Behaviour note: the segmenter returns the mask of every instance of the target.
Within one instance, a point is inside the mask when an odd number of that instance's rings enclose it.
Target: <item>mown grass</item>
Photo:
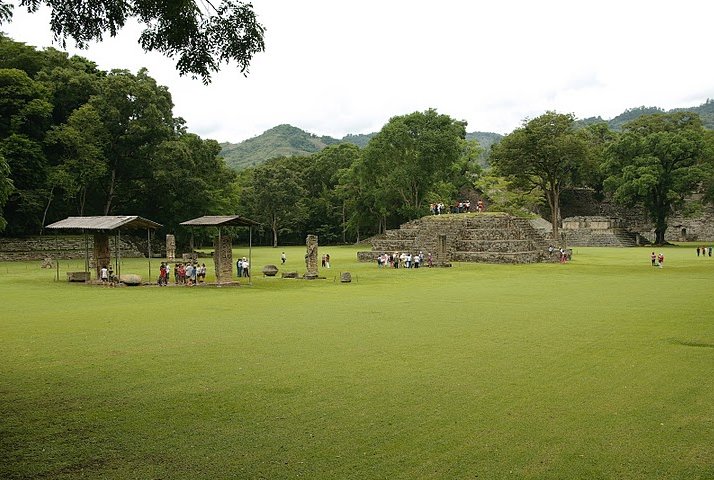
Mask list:
[[[3,318],[0,322],[0,478],[186,478],[338,478],[361,479],[465,478],[590,479],[714,478],[714,303],[710,289],[714,278],[714,258],[697,258],[693,247],[667,247],[664,269],[651,268],[648,249],[576,248],[573,263],[516,266],[459,264],[450,269],[388,270],[354,262],[356,247],[330,247],[333,269],[320,272],[328,278],[310,282],[258,276],[261,265],[279,262],[281,249],[253,249],[253,285],[234,288],[101,288],[54,281],[54,271],[41,270],[37,263],[0,263]],[[303,247],[288,247],[288,270],[303,271]],[[122,272],[145,273],[146,260],[126,260]],[[354,283],[339,284],[339,271],[351,271]],[[62,271],[81,268],[82,262],[62,262]]]

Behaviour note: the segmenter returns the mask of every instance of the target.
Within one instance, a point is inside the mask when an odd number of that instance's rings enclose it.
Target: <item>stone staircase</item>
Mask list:
[[[489,213],[468,213],[424,217],[404,224],[398,229],[390,230],[372,239],[372,250],[368,252],[358,252],[358,258],[362,261],[373,261],[378,256],[384,253],[405,252],[431,254],[435,265],[447,265],[453,262],[514,263],[534,263],[554,260],[548,253],[548,243],[528,219],[513,217],[507,214]]]

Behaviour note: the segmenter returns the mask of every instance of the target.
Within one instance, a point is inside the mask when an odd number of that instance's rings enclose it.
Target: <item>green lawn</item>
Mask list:
[[[334,268],[320,272],[328,278],[311,282],[258,276],[261,265],[278,262],[282,249],[288,254],[288,270],[304,271],[304,247],[253,249],[253,286],[214,288],[103,288],[54,281],[55,271],[41,270],[38,263],[0,263],[0,478],[213,479],[223,478],[394,479],[714,479],[714,257],[697,258],[693,246],[664,248],[665,268],[651,268],[648,249],[576,248],[572,263],[515,266],[459,264],[449,269],[389,270],[355,262],[356,247],[328,247]],[[146,274],[146,260],[126,260],[121,271]],[[82,269],[83,261],[61,262],[61,271]],[[339,284],[339,271],[351,271],[354,283]]]

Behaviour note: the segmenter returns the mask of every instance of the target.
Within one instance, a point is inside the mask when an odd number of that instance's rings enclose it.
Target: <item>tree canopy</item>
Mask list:
[[[217,72],[224,63],[236,62],[242,73],[246,74],[254,55],[264,50],[264,28],[258,21],[251,4],[233,0],[222,0],[216,7],[211,1],[182,0],[177,1],[110,0],[20,0],[19,5],[34,13],[44,4],[51,10],[50,27],[60,45],[64,48],[68,39],[73,39],[79,48],[85,48],[92,41],[101,41],[105,35],[115,36],[131,17],[146,26],[138,41],[145,51],[157,51],[172,59],[176,59],[176,67],[180,74],[201,78],[204,83],[210,83],[212,73]],[[11,4],[4,0],[0,0],[0,24],[10,20],[12,16]]]
[[[528,121],[521,127],[515,130],[493,148],[490,159],[499,174],[511,177],[516,185],[540,190],[544,195],[550,208],[554,239],[558,240],[558,230],[560,219],[560,195],[564,187],[575,184],[582,173],[588,155],[587,144],[576,131],[573,114],[561,114],[550,111],[543,115]]]
[[[609,146],[607,162],[603,165],[606,173],[605,187],[619,203],[630,206],[642,205],[648,213],[655,227],[655,243],[664,243],[668,217],[676,206],[681,205],[685,196],[695,191],[710,174],[711,166],[705,155],[704,131],[698,115],[687,112],[668,113],[643,116],[626,124],[621,135]]]

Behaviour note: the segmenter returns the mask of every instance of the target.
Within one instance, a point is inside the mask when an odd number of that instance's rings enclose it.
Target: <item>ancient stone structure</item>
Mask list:
[[[343,283],[351,283],[352,279],[351,274],[350,272],[342,272],[340,276],[340,282]]]
[[[281,274],[281,278],[298,278],[298,272],[282,272]]]
[[[562,215],[566,217],[581,216],[601,216],[621,219],[626,230],[639,234],[641,238],[651,242],[655,240],[654,225],[642,207],[625,207],[616,204],[607,198],[603,199],[597,198],[592,190],[584,188],[567,190],[561,198],[563,202]],[[665,241],[714,241],[714,205],[708,204],[698,214],[691,216],[686,216],[679,212],[674,212],[668,219],[668,226],[665,236]],[[689,197],[688,201],[697,201],[701,199],[701,194],[696,194]]]
[[[372,239],[372,251],[358,253],[358,260],[363,261],[376,261],[377,256],[385,253],[406,252],[414,254],[421,252],[427,257],[430,252],[434,266],[447,266],[454,262],[513,263],[529,263],[555,261],[548,254],[548,243],[530,223],[528,219],[515,217],[505,214],[488,214],[470,213],[468,214],[454,214],[424,217],[401,225],[399,229],[389,230],[383,234]]]
[[[269,265],[265,265],[262,269],[262,272],[264,276],[274,277],[278,272],[278,268],[277,266],[272,264],[267,264]]]
[[[175,261],[176,251],[176,245],[175,236],[171,234],[166,234],[166,259],[171,262]]]
[[[46,268],[54,268],[55,265],[51,257],[46,257],[42,260],[41,267],[41,268],[45,269]]]
[[[86,247],[84,235],[45,235],[20,238],[0,238],[0,261],[42,260],[49,255],[54,259],[84,259],[86,255]],[[144,256],[134,244],[132,238],[122,236],[120,242],[121,256],[135,258]],[[93,253],[92,240],[90,236],[89,241],[89,249],[90,257]],[[112,255],[114,254],[114,243],[113,238],[110,243]]]
[[[314,279],[318,277],[318,235],[307,235],[306,242],[306,253],[305,257],[306,267],[305,279]]]
[[[126,285],[131,286],[138,286],[142,284],[142,277],[137,274],[122,274],[120,278],[120,282]]]
[[[111,253],[109,241],[109,235],[105,233],[94,233],[93,251],[93,259],[95,260],[94,265],[96,272],[95,278],[100,278],[100,271],[102,267],[109,266],[111,262]]]
[[[220,284],[232,282],[232,271],[233,263],[231,238],[228,236],[214,238],[214,261],[216,276],[216,283]]]
[[[564,219],[562,223],[561,234],[565,235],[568,246],[591,246],[614,247],[625,247],[636,246],[643,243],[639,235],[628,231],[625,227],[626,223],[623,219],[610,217],[598,216],[578,216]]]

